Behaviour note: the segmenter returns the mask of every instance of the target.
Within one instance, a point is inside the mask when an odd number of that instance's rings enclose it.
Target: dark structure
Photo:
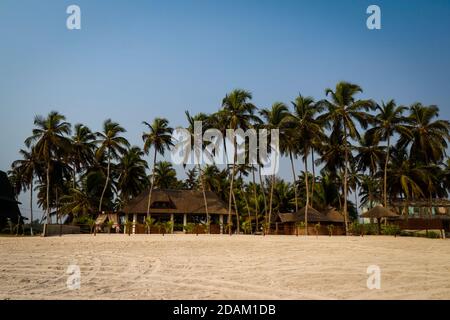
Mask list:
[[[4,229],[7,225],[8,218],[12,223],[16,224],[19,222],[23,222],[23,217],[22,217],[18,206],[19,202],[15,198],[14,191],[7,176],[5,172],[0,171],[0,231]]]
[[[314,235],[318,230],[319,234],[325,235],[329,233],[328,226],[333,224],[333,235],[340,235],[345,234],[344,219],[343,215],[333,208],[329,208],[323,212],[320,212],[310,206],[308,209],[308,234]],[[279,222],[276,222],[275,234],[289,235],[298,234],[304,234],[305,230],[304,226],[300,228],[300,223],[305,222],[305,207],[294,213],[279,213]],[[317,230],[314,226],[320,223],[320,226]]]
[[[203,192],[194,190],[181,190],[155,189],[152,193],[152,198],[150,206],[150,215],[157,222],[173,221],[173,232],[183,232],[188,223],[193,223],[197,225],[201,225],[206,223],[206,209],[204,203]],[[145,221],[147,213],[149,191],[146,190],[128,203],[123,210],[125,216],[112,219],[116,222],[125,219],[133,223],[132,233],[146,233]],[[215,234],[224,233],[225,226],[228,222],[228,212],[226,204],[213,192],[207,191],[206,196],[208,209],[208,213],[210,217],[210,232]],[[161,233],[160,229],[152,226],[151,233]],[[233,226],[236,226],[236,216],[234,211],[232,211]],[[199,233],[203,233],[207,230],[204,228],[195,231]],[[124,221],[120,221],[122,225]]]

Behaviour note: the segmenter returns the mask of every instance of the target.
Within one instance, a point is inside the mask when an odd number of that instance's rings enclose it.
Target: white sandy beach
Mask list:
[[[44,238],[38,237],[30,238],[0,237],[0,299],[6,299],[450,299],[450,241],[420,238],[366,237],[328,237],[262,236],[178,235],[136,235],[132,236],[99,234],[95,237],[88,235],[72,235]],[[68,290],[66,282],[69,276],[66,272],[70,264],[79,264],[81,273],[81,286],[79,290]],[[366,283],[368,276],[366,272],[368,265],[378,265],[381,269],[381,289],[368,290]]]

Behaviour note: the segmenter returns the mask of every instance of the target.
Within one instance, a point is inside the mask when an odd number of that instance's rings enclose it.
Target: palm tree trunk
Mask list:
[[[388,135],[387,142],[387,148],[385,164],[384,169],[384,207],[387,208],[387,169],[389,160],[390,144],[390,138]]]
[[[237,204],[235,195],[234,190],[233,190],[232,194],[234,206],[235,207],[237,223],[237,232],[239,235],[240,231],[240,223],[239,223],[240,221],[239,212]]]
[[[313,176],[311,190],[311,206],[314,207],[314,200],[315,182],[315,177],[316,179],[315,172],[315,162],[314,153],[314,149],[313,147],[311,151],[312,169],[312,174]]]
[[[155,170],[156,162],[157,150],[155,147],[154,153],[153,164],[151,180],[151,184],[149,193],[147,209],[147,217],[150,217],[150,210],[152,194],[154,186],[155,176]]]
[[[267,201],[264,187],[264,183],[262,179],[261,170],[261,165],[259,165],[259,171],[258,169],[259,175],[260,185],[263,197],[264,205],[264,222],[267,222]]]
[[[307,237],[308,233],[308,217],[309,199],[309,184],[308,171],[307,162],[307,158],[306,155],[304,159],[305,171],[305,178],[306,196],[305,217],[305,234]]]
[[[257,197],[256,184],[255,180],[255,176],[254,167],[252,167],[252,173],[253,187],[255,206],[255,215],[256,231],[254,232],[258,232],[259,228],[258,219],[259,211]]]
[[[344,145],[345,143],[344,149],[345,157],[344,178],[344,209],[343,207],[344,214],[344,218],[346,236],[348,233],[348,220],[347,203],[348,181],[348,163],[349,161],[348,152],[347,137],[346,126],[344,123]]]
[[[294,190],[295,200],[295,204],[296,212],[298,212],[298,204],[297,187],[296,178],[294,165],[292,153],[290,150],[289,153],[291,164],[292,171],[294,184]]]
[[[272,175],[271,184],[270,194],[269,207],[268,221],[267,230],[266,234],[270,234],[271,222],[272,211],[273,201],[273,197],[275,181],[275,174]]]
[[[235,147],[234,150],[233,163],[232,172],[230,186],[229,194],[229,198],[228,217],[228,221],[231,222],[231,212],[233,196],[234,179],[235,173],[235,167],[237,156],[237,151]],[[230,236],[232,232],[231,227],[230,226],[229,231]],[[239,221],[237,221],[238,226],[239,225]]]
[[[207,198],[206,197],[205,186],[203,178],[203,175],[200,164],[198,164],[198,168],[200,176],[200,181],[201,183],[203,196],[205,208],[207,219],[207,226],[208,230],[207,231],[209,235],[210,233],[210,218],[208,210]]]
[[[46,184],[47,182],[46,188],[47,214],[47,224],[49,224],[51,223],[50,210],[50,197],[49,192],[50,194],[50,162],[49,160],[47,165],[46,180]]]
[[[106,191],[109,182],[110,176],[110,165],[111,161],[110,156],[110,148],[108,148],[108,153],[107,158],[108,156],[107,176],[106,181],[101,196],[99,206],[99,211],[100,215],[102,211],[102,206],[104,195]]]
[[[242,196],[244,200],[246,207],[248,215],[248,217],[250,225],[250,233],[251,235],[253,231],[251,221],[251,214],[248,199],[247,201],[247,197],[245,193],[245,191],[241,186],[241,190]]]
[[[33,174],[31,179],[30,186],[30,232],[31,236],[35,235],[33,233],[32,222],[33,224]]]

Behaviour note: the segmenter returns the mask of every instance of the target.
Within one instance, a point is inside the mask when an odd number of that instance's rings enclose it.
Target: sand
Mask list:
[[[263,236],[189,235],[114,235],[100,234],[95,237],[88,235],[72,235],[43,238],[0,237],[0,299],[450,299],[450,240],[399,237],[327,237]],[[367,286],[367,267],[376,264],[381,270],[381,288],[369,290]],[[66,273],[70,264],[80,266],[81,281],[79,289],[69,289],[66,282],[71,275]]]

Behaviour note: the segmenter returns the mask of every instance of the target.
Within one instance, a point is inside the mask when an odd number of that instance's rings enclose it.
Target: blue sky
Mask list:
[[[161,116],[168,118],[173,126],[185,124],[184,110],[210,112],[217,110],[224,95],[235,87],[252,91],[256,106],[267,107],[276,101],[290,102],[298,92],[321,99],[325,88],[332,87],[340,80],[355,82],[363,87],[365,93],[361,96],[379,101],[394,98],[401,104],[409,104],[416,101],[441,106],[441,118],[450,119],[450,0],[412,0],[368,1],[364,0],[296,1],[154,1],[44,0],[38,1],[0,0],[0,141],[1,147],[0,170],[8,170],[12,161],[16,159],[26,137],[30,135],[34,116],[58,109],[73,123],[81,122],[98,131],[104,119],[110,118],[121,123],[128,130],[126,137],[134,144],[141,145],[142,122]],[[82,14],[82,30],[70,31],[66,29],[66,7],[71,4],[80,5]],[[382,30],[371,31],[366,28],[366,8],[371,4],[380,5],[382,12]],[[282,166],[282,176],[290,178],[289,166]],[[28,204],[25,194],[20,199]]]

